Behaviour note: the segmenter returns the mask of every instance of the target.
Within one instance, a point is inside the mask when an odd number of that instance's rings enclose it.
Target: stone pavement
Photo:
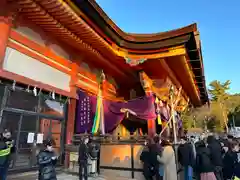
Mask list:
[[[25,173],[17,175],[10,175],[8,178],[8,180],[37,180],[37,176],[36,172],[34,173],[29,172],[31,173]],[[78,180],[80,179],[76,176],[64,173],[60,173],[62,174],[58,174],[57,178],[59,179],[57,180]],[[102,177],[92,178],[90,177],[89,180],[105,180],[107,179]]]
[[[17,175],[16,174],[12,175],[9,175],[8,179],[6,180],[37,180],[37,176],[36,172],[28,172],[30,173],[25,173]],[[62,174],[58,174],[58,180],[78,180],[80,179],[76,176],[64,173],[60,173]],[[100,177],[93,178],[91,177],[87,179],[90,180],[110,180],[114,179],[115,180],[129,180],[124,178],[119,178],[119,179],[115,177],[104,177],[98,176]]]

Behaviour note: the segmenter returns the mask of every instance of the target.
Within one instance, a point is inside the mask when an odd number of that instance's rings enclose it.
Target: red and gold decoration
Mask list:
[[[145,62],[147,59],[135,59],[125,58],[126,63],[130,65],[131,66],[136,66]]]

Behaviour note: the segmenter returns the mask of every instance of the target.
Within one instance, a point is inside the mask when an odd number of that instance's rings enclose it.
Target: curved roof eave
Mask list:
[[[190,57],[190,64],[194,66],[194,62],[198,61],[200,63],[194,68],[193,73],[195,77],[196,83],[199,89],[202,103],[206,103],[208,100],[208,96],[206,92],[206,88],[202,62],[202,58],[201,45],[198,49],[199,41],[195,39],[195,34],[198,33],[197,28],[197,24],[195,23],[185,27],[165,32],[150,34],[139,34],[127,33],[121,30],[107,15],[96,2],[95,0],[89,0],[85,1],[79,0],[72,0],[72,4],[73,3],[82,11],[81,18],[93,29],[97,32],[111,45],[116,45],[126,50],[133,51],[134,54],[138,54],[137,52],[147,51],[162,48],[171,47],[182,44],[186,46],[188,56]],[[180,37],[181,41],[178,40]]]
[[[196,31],[197,31],[197,25],[196,23],[180,28],[168,31],[156,33],[146,34],[127,33],[121,30],[108,16],[96,2],[95,0],[88,0],[89,4],[94,8],[104,21],[108,23],[108,24],[123,40],[136,43],[143,42],[147,42],[158,41],[174,37],[179,36]]]
[[[127,33],[121,30],[106,14],[100,7],[96,2],[95,0],[79,1],[81,0],[72,0],[72,4],[73,2],[83,13],[84,14],[82,18],[88,23],[91,21],[93,22],[95,27],[91,27],[96,31],[99,32],[100,29],[112,42],[121,47],[128,49],[135,49],[133,46],[135,45],[144,44],[147,46],[151,46],[152,43],[156,43],[160,41],[171,39],[171,40],[175,38],[189,34],[194,32],[197,31],[197,27],[196,23],[177,29],[169,31],[157,33],[147,34],[141,34]]]

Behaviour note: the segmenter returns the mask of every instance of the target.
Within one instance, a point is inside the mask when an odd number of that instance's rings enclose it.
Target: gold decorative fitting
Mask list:
[[[146,59],[155,59],[169,57],[173,56],[184,55],[186,54],[186,50],[185,47],[181,46],[173,47],[175,48],[170,48],[166,51],[160,52],[156,54],[150,54],[150,53],[146,55],[141,55],[129,54],[127,50],[125,49],[117,48],[116,46],[112,46],[112,48],[114,52],[117,56],[124,57],[125,59],[128,58],[133,60]]]

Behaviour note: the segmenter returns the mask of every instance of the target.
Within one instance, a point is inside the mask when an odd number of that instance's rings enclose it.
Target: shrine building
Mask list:
[[[55,148],[60,155],[64,154],[65,144],[72,144],[74,135],[85,133],[99,133],[124,136],[133,133],[150,135],[159,134],[164,127],[171,128],[168,119],[179,118],[182,111],[190,106],[198,107],[208,103],[208,98],[206,86],[200,36],[196,24],[192,24],[185,27],[155,34],[139,34],[127,33],[120,29],[106,14],[94,0],[0,0],[0,7],[0,110],[0,130],[9,129],[15,139],[17,148],[17,155],[10,167],[12,170],[34,168],[32,148],[39,145],[43,139],[51,137],[56,141]],[[176,128],[181,128],[176,119]],[[60,163],[64,164],[64,157]]]

